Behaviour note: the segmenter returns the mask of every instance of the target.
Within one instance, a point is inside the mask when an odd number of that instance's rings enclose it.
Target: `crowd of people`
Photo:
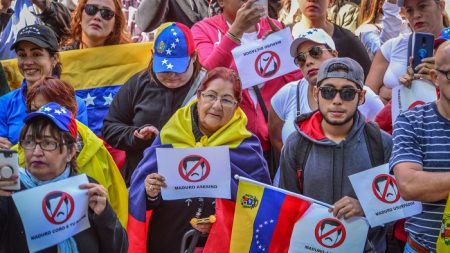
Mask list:
[[[12,198],[14,191],[1,189],[20,182],[23,191],[86,173],[90,182],[79,187],[88,191],[89,228],[41,252],[160,252],[180,252],[184,236],[193,229],[201,238],[193,246],[203,248],[215,222],[191,223],[191,219],[201,219],[216,214],[216,199],[203,197],[175,200],[164,200],[160,191],[167,186],[165,175],[159,171],[157,150],[224,146],[229,148],[231,174],[242,176],[312,198],[332,206],[329,211],[340,220],[366,216],[348,176],[388,163],[402,198],[422,202],[422,213],[389,224],[369,229],[364,252],[401,252],[410,253],[435,252],[450,188],[450,23],[444,0],[371,0],[349,1],[311,0],[268,0],[267,9],[255,0],[144,0],[140,1],[88,0],[61,2],[54,0],[31,0],[36,10],[36,23],[20,28],[10,49],[17,54],[17,68],[23,79],[20,87],[9,92],[7,77],[0,65],[0,125],[0,149],[18,151],[19,176],[0,177],[0,252],[28,252],[23,222]],[[64,70],[59,52],[141,42],[142,32],[153,34],[145,37],[153,42],[148,66],[130,77],[113,97],[101,128],[101,136],[87,126],[92,117],[84,100],[77,96],[73,86],[60,78]],[[262,40],[286,27],[290,28],[293,38],[288,51],[298,69],[244,89],[232,50]],[[394,89],[427,84],[436,89],[437,99],[404,111],[396,118],[392,117]],[[427,33],[434,37],[434,52],[412,68],[411,33]],[[10,0],[0,0],[0,34],[4,32],[14,13]],[[231,178],[231,200],[237,201],[238,180]],[[124,165],[116,163],[114,150],[125,153]]]

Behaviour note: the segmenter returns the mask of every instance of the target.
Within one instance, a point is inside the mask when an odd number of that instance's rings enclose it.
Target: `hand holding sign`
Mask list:
[[[152,173],[148,175],[145,180],[145,187],[147,195],[153,198],[157,197],[160,193],[161,189],[161,187],[166,187],[165,178],[162,176],[156,173]]]
[[[328,211],[333,212],[333,215],[339,219],[341,218],[348,219],[352,217],[358,216],[360,217],[364,216],[364,212],[358,200],[351,197],[345,196],[339,200],[334,204],[334,208],[332,208]]]
[[[106,188],[99,184],[91,183],[86,183],[88,184],[83,184],[78,188],[83,189],[87,189],[89,198],[88,199],[88,204],[89,206],[96,215],[100,215],[104,210],[106,206],[107,200],[107,192]]]

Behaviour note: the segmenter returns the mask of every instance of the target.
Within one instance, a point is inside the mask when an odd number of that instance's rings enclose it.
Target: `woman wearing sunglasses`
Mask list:
[[[78,4],[73,16],[71,27],[72,37],[66,44],[64,50],[88,48],[95,47],[128,43],[131,42],[126,31],[126,22],[125,17],[122,11],[122,5],[120,0],[81,0]]]
[[[280,151],[288,136],[295,131],[294,122],[299,115],[317,110],[318,106],[313,97],[313,89],[316,84],[318,70],[324,61],[328,59],[337,57],[338,53],[336,50],[335,44],[330,35],[321,29],[308,29],[299,35],[299,38],[295,39],[291,45],[291,54],[294,58],[296,64],[304,74],[304,78],[298,81],[291,82],[282,88],[275,94],[271,100],[271,106],[269,112],[269,129],[270,139],[277,151]],[[368,120],[373,120],[375,116],[382,108],[383,104],[379,98],[369,88],[363,87],[366,91],[365,102],[358,108]]]

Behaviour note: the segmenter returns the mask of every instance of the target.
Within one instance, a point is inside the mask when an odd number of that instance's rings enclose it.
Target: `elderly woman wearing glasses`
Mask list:
[[[195,49],[192,35],[188,27],[180,23],[169,22],[161,25],[158,29],[156,34],[150,62],[148,68],[134,75],[123,85],[114,98],[103,124],[102,132],[107,143],[116,148],[126,151],[126,162],[122,170],[128,186],[132,173],[142,158],[144,150],[151,145],[156,135],[176,110],[185,105],[193,97],[205,74],[199,62]]]
[[[95,47],[128,43],[131,42],[126,31],[126,20],[122,10],[122,5],[120,0],[80,0],[74,12],[71,25],[71,30],[72,36],[65,44],[64,50],[87,48]]]
[[[267,166],[262,154],[262,149],[256,136],[246,130],[247,119],[244,113],[239,107],[241,99],[241,84],[239,78],[232,70],[219,66],[208,73],[197,93],[197,99],[177,111],[162,129],[150,148],[144,153],[144,157],[133,175],[129,194],[130,198],[130,215],[128,230],[130,234],[130,245],[137,241],[147,241],[148,252],[179,252],[181,239],[185,233],[192,228],[189,222],[192,218],[204,218],[215,213],[214,199],[208,198],[198,198],[169,201],[162,199],[160,192],[166,185],[164,175],[158,173],[155,149],[160,148],[188,148],[197,147],[228,146],[230,154],[231,174],[236,174],[266,183],[270,183]],[[145,210],[152,210],[149,226],[148,234],[138,232],[145,231]],[[237,189],[237,181],[231,180],[231,195],[234,200]],[[203,233],[209,232],[210,224],[195,228]],[[140,229],[135,227],[140,225]]]
[[[77,169],[76,155],[77,149],[76,145],[77,127],[72,113],[67,109],[54,102],[45,105],[35,112],[29,114],[24,120],[25,124],[20,133],[20,146],[23,147],[26,167],[20,170],[20,178],[21,190],[25,190],[66,179],[78,174]],[[90,179],[90,183],[80,185],[81,189],[87,189],[88,199],[90,228],[81,232],[66,240],[59,243],[41,252],[126,252],[128,243],[125,231],[107,200],[107,191],[104,187]],[[14,204],[9,191],[0,190],[0,252],[28,252],[23,224],[18,212],[17,208]],[[1,179],[0,187],[10,185],[19,179]]]

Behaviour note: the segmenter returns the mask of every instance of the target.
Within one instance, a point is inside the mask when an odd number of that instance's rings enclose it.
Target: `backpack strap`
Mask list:
[[[376,124],[372,122],[366,122],[364,128],[364,135],[369,154],[372,166],[373,167],[375,167],[385,163],[384,150],[383,142],[382,139],[381,135],[381,131],[377,124]]]
[[[301,113],[300,108],[300,100],[299,102],[300,96],[300,84],[301,80],[297,83],[296,92],[296,118],[300,116]]]
[[[305,168],[306,162],[313,144],[309,139],[300,134],[300,138],[297,143],[295,150],[295,164],[297,171],[297,178],[300,191],[301,195],[303,193]]]

